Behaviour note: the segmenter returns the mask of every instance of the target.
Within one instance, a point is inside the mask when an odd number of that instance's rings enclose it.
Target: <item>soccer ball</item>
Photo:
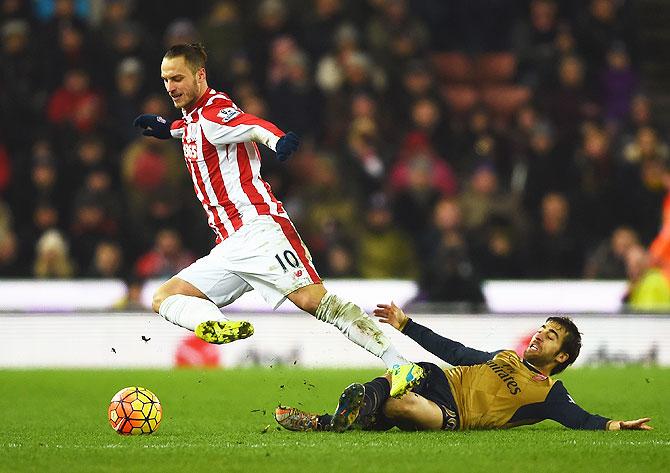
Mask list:
[[[159,400],[155,394],[143,387],[125,387],[115,394],[110,403],[108,410],[108,417],[111,427],[118,433],[122,435],[129,435],[150,434],[156,431],[159,427],[162,416],[162,408]]]

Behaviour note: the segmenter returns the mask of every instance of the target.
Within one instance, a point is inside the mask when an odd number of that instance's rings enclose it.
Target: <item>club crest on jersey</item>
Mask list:
[[[236,108],[230,107],[226,107],[228,108],[222,108],[217,114],[218,117],[221,118],[224,123],[228,122],[234,118],[241,114],[241,110]]]

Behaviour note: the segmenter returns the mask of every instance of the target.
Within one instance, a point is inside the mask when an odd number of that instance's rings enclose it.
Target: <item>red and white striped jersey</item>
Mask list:
[[[195,191],[207,214],[209,226],[214,230],[218,244],[245,224],[260,215],[287,216],[280,201],[275,198],[269,186],[260,176],[261,163],[260,154],[256,143],[260,143],[275,151],[277,140],[285,134],[272,123],[246,113],[237,107],[227,95],[209,88],[190,111],[183,110],[183,118],[173,122],[171,126],[172,137],[181,139],[185,161],[192,179]]]

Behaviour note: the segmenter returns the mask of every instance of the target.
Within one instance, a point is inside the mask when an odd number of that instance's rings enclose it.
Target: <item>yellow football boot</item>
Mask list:
[[[255,332],[252,324],[246,321],[207,321],[199,324],[196,328],[195,332],[196,336],[209,343],[216,344],[223,344],[250,337]]]
[[[390,396],[396,398],[400,398],[420,381],[424,376],[424,370],[418,365],[414,363],[409,363],[402,365],[395,365],[390,371],[392,378],[390,393]]]

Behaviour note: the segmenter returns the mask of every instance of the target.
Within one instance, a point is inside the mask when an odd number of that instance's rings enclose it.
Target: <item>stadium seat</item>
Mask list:
[[[467,54],[459,52],[439,52],[432,55],[431,59],[437,75],[441,81],[448,83],[460,83],[473,81],[474,75],[474,69],[472,61]]]
[[[483,88],[481,92],[482,101],[494,115],[503,118],[508,118],[512,115],[524,104],[530,100],[532,93],[528,87],[516,85],[494,85]]]
[[[513,80],[515,76],[517,67],[517,59],[513,53],[509,52],[497,52],[495,53],[488,53],[480,55],[475,58],[475,69],[477,81],[481,83],[495,83],[508,82]]]
[[[448,105],[450,112],[457,114],[468,114],[480,100],[480,95],[477,89],[469,85],[457,85],[447,85],[441,88],[441,94],[446,104]]]

